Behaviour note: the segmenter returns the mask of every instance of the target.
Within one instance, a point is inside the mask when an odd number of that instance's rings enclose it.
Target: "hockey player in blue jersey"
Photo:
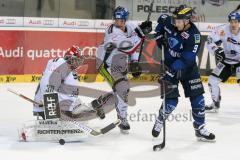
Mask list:
[[[185,96],[189,98],[191,103],[192,111],[192,115],[194,120],[193,125],[195,132],[196,137],[200,140],[207,141],[215,141],[215,135],[209,132],[205,127],[205,101],[203,96],[204,90],[196,62],[196,58],[199,51],[200,46],[201,42],[201,36],[199,31],[195,25],[191,22],[192,12],[192,8],[186,6],[186,5],[182,5],[177,7],[172,16],[164,14],[160,16],[158,20],[158,24],[156,28],[156,41],[159,48],[162,48],[164,45],[164,65],[166,66],[165,73],[159,80],[160,84],[163,82],[168,82],[164,83],[168,88],[172,88],[171,92],[165,94],[165,106],[165,112],[164,114],[163,104],[161,108],[160,107],[159,114],[152,130],[152,135],[157,138],[160,133],[163,123],[164,118],[167,119],[168,115],[175,109],[178,103],[179,92],[178,87],[179,81],[182,85],[184,90]]]

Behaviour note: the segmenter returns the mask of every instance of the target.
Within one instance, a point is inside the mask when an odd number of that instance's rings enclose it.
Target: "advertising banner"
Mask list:
[[[104,32],[103,28],[109,24],[109,21],[99,21],[92,23],[87,23],[93,28],[92,24],[97,25],[95,29],[91,28],[91,29],[79,28],[76,26],[69,20],[73,25],[72,27],[77,27],[77,31],[76,29],[66,31],[64,28],[57,30],[53,28],[44,29],[38,28],[24,28],[18,29],[16,26],[15,29],[7,30],[6,28],[0,31],[0,83],[9,82],[35,82],[39,81],[42,73],[46,65],[48,60],[63,56],[66,50],[73,45],[79,45],[82,49],[82,54],[85,58],[85,64],[78,69],[79,77],[79,81],[86,81],[91,82],[104,80],[101,78],[97,77],[97,73],[95,65],[96,57],[95,57],[98,45],[102,43]],[[216,24],[204,23],[200,24],[200,28],[207,32],[202,32],[202,43],[198,57],[197,62],[202,76],[209,76],[211,72],[216,66],[215,57],[209,54],[205,46],[206,44],[207,35],[211,30],[215,28]],[[159,64],[161,59],[161,50],[156,45],[155,40],[146,39],[143,49],[143,55],[141,59],[141,62],[151,67],[152,65]],[[149,73],[157,76],[157,72],[153,71]],[[146,80],[150,77],[142,78],[142,80]]]
[[[99,33],[95,32],[94,33],[84,32],[67,32],[45,31],[0,31],[0,75],[7,74],[41,74],[48,60],[53,58],[63,57],[66,49],[73,45],[78,45],[83,49],[82,54],[86,56],[86,61],[89,65],[87,73],[95,73],[95,56],[97,47],[101,42],[103,37],[103,33]]]

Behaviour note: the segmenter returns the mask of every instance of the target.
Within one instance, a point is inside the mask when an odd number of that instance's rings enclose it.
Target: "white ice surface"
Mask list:
[[[233,159],[239,159],[240,153],[240,86],[236,85],[221,84],[222,94],[222,102],[219,114],[207,114],[207,128],[216,134],[217,140],[215,143],[209,143],[197,142],[193,130],[191,119],[184,122],[175,120],[167,123],[167,140],[165,149],[159,152],[152,152],[152,145],[157,142],[152,142],[151,131],[154,121],[141,119],[147,114],[157,113],[161,102],[159,97],[145,98],[138,98],[136,106],[129,108],[129,114],[137,114],[139,110],[141,114],[137,122],[137,118],[130,120],[131,130],[129,135],[122,135],[117,128],[107,134],[100,137],[91,137],[82,142],[74,143],[67,143],[61,147],[58,143],[38,142],[18,142],[17,130],[25,121],[34,119],[32,116],[32,105],[28,102],[6,91],[7,88],[11,88],[32,98],[35,92],[36,84],[30,84],[0,84],[0,160],[54,160],[71,159],[94,160],[153,160],[157,159],[172,160],[209,160],[216,159],[220,160]],[[173,112],[176,114],[184,114],[189,117],[190,104],[188,99],[180,98],[178,108]],[[89,125],[96,127],[101,127],[116,119],[116,113],[113,111],[107,115],[105,119],[101,121],[97,119],[89,122]],[[101,90],[110,90],[106,83],[94,83],[89,85],[94,88],[101,88]],[[206,102],[210,102],[209,91],[205,83],[206,96]],[[91,98],[83,97],[83,101],[90,102]],[[149,89],[145,86],[136,88],[138,90]]]

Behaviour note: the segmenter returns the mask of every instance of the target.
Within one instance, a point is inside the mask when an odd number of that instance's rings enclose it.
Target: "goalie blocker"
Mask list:
[[[49,94],[44,94],[43,98],[44,100],[44,107],[45,119],[53,119],[60,118],[60,110],[59,103],[58,94],[56,93],[47,93]]]

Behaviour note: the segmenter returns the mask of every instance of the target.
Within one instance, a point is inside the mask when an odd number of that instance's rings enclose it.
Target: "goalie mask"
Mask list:
[[[67,62],[70,65],[71,69],[76,69],[81,65],[82,65],[84,61],[84,57],[81,54],[81,50],[78,46],[74,46],[74,45],[68,49],[64,56],[64,58]]]

